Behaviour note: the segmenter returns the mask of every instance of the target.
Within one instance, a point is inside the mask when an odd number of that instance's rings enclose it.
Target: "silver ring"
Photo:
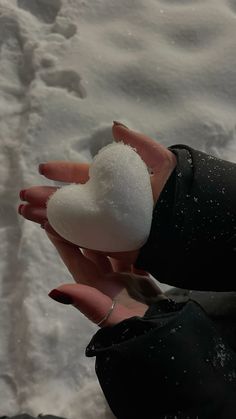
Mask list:
[[[115,306],[116,302],[116,300],[113,300],[112,304],[106,315],[98,322],[100,323],[97,323],[97,326],[99,326],[106,321],[111,314]]]

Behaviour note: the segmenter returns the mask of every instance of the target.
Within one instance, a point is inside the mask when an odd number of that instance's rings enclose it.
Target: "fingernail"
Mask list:
[[[127,129],[130,129],[122,123],[118,121],[113,121],[113,124],[116,126],[121,126]]]
[[[39,173],[43,175],[44,173],[44,168],[45,164],[43,163],[39,164],[39,165],[38,169]]]
[[[24,204],[20,204],[18,208],[18,212],[21,216],[22,214],[22,210],[25,205]]]
[[[21,190],[19,194],[19,196],[21,200],[25,201],[25,194],[26,190]]]
[[[58,290],[59,289],[54,289],[47,295],[51,298],[60,303],[70,305],[68,304],[73,304],[73,300],[72,297],[67,294],[63,292]]]

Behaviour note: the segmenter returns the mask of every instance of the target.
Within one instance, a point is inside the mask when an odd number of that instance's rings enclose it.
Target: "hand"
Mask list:
[[[87,301],[83,311],[90,319],[90,313],[94,312],[94,306],[93,302],[100,301],[99,310],[107,312],[107,305],[111,306],[111,299],[120,295],[123,306],[119,307],[118,305],[110,317],[108,322],[115,321],[114,316],[125,318],[135,315],[142,314],[146,311],[147,305],[138,302],[128,296],[124,296],[125,292],[124,280],[119,272],[129,272],[133,275],[138,274],[144,274],[148,280],[148,273],[136,270],[133,266],[139,254],[139,249],[131,252],[125,252],[107,253],[86,249],[80,250],[80,248],[69,242],[57,234],[50,225],[47,220],[46,211],[46,203],[50,195],[54,193],[58,188],[52,187],[41,186],[28,188],[24,194],[23,200],[29,203],[21,207],[21,215],[30,220],[44,225],[45,229],[49,238],[56,248],[59,254],[71,273],[76,282],[80,282],[80,291],[82,286],[85,293],[81,301]],[[154,206],[168,178],[174,169],[176,164],[175,156],[169,150],[142,134],[127,129],[120,125],[113,125],[113,135],[116,141],[122,140],[124,143],[129,144],[135,148],[147,165],[153,172],[150,178],[153,194]],[[89,168],[89,164],[52,161],[44,164],[43,171],[44,176],[52,180],[77,183],[85,183],[89,178],[88,174]],[[74,285],[64,285],[63,289],[74,293],[78,286]],[[104,280],[106,273],[116,273],[117,277],[110,281]],[[81,294],[77,292],[77,299],[81,297]],[[92,293],[91,298],[85,297]],[[104,305],[102,299],[105,295]],[[124,306],[124,297],[126,302]]]
[[[154,207],[166,182],[174,169],[176,165],[176,158],[174,154],[163,146],[143,134],[130,130],[121,125],[114,124],[112,130],[115,141],[122,141],[126,144],[128,144],[135,148],[148,167],[152,170],[152,174],[150,180],[152,188],[154,204]],[[53,187],[39,187],[28,188],[25,192],[23,200],[28,201],[30,204],[23,206],[21,215],[30,220],[44,225],[46,231],[65,242],[68,242],[56,233],[47,220],[46,209],[46,202],[50,195],[54,193],[59,188]],[[43,175],[49,179],[70,183],[86,183],[89,178],[89,164],[83,163],[76,163],[61,161],[51,161],[44,164],[43,171]],[[114,258],[114,263],[119,271],[126,271],[128,266],[135,263],[139,253],[139,249],[127,252],[101,252],[97,251],[98,253],[105,254]]]
[[[117,303],[112,313],[107,320],[100,327],[113,325],[125,319],[135,316],[143,316],[148,307],[148,301],[164,298],[160,290],[157,285],[155,290],[149,283],[150,279],[147,272],[144,276],[135,274],[131,266],[127,266],[128,274],[117,272],[114,266],[114,260],[98,252],[86,249],[81,249],[77,246],[46,231],[47,236],[57,250],[63,261],[77,284],[66,284],[58,287],[57,289],[70,299],[73,306],[78,309],[93,322],[96,324],[105,317],[112,304],[112,300],[115,298]],[[35,204],[35,193],[38,200],[43,199],[40,195],[46,193],[45,189],[41,190],[32,188],[27,192],[27,201]],[[31,218],[38,222],[42,216],[42,208],[38,208],[38,212],[32,209]]]
[[[127,279],[124,274],[116,273],[113,271],[112,264],[109,258],[94,251],[79,249],[76,245],[64,242],[54,236],[47,233],[49,238],[56,248],[61,257],[77,284],[67,284],[56,288],[71,299],[71,304],[78,309],[93,322],[97,325],[101,319],[103,319],[112,305],[112,301],[115,297],[117,303],[109,318],[100,327],[109,326],[118,323],[123,320],[135,316],[143,316],[148,306],[131,298],[125,288]]]
[[[165,298],[160,289],[156,285],[156,290],[149,284],[150,278],[147,276],[141,276],[130,273],[123,273],[115,272],[112,266],[112,261],[107,257],[95,251],[79,249],[76,245],[64,242],[47,232],[50,241],[54,244],[58,252],[77,284],[66,284],[56,288],[61,292],[69,299],[69,303],[79,310],[88,318],[97,325],[105,316],[112,305],[112,301],[115,297],[116,303],[115,308],[105,322],[101,323],[101,327],[114,325],[128,318],[135,316],[143,316],[148,308],[143,294],[149,295],[146,299],[146,301],[157,300]],[[145,290],[141,289],[144,284]],[[149,288],[147,293],[147,287]]]

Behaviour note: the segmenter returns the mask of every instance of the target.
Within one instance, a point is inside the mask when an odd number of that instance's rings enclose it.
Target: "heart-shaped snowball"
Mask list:
[[[47,215],[50,225],[64,238],[80,247],[107,252],[129,251],[138,249],[147,241],[151,228],[153,205],[153,198],[149,172],[145,163],[132,147],[121,142],[114,142],[99,150],[89,168],[89,180],[84,184],[75,184],[67,185],[57,190],[49,199],[47,203]]]

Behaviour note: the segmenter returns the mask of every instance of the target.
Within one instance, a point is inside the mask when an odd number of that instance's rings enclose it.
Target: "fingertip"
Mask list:
[[[113,126],[116,127],[121,127],[129,130],[129,128],[125,125],[122,123],[118,121],[113,120],[115,121],[113,121]]]
[[[113,121],[112,131],[113,135],[115,141],[120,142],[118,141],[123,141],[124,136],[126,136],[131,130],[123,124],[116,121]]]
[[[72,305],[74,302],[73,297],[67,293],[61,290],[58,289],[54,289],[48,293],[48,296],[54,300],[63,304],[68,305]]]
[[[25,198],[26,190],[24,189],[19,192],[19,197],[22,201],[26,201],[26,196]]]
[[[45,167],[45,163],[40,163],[38,167],[38,170],[41,175],[44,175]]]

